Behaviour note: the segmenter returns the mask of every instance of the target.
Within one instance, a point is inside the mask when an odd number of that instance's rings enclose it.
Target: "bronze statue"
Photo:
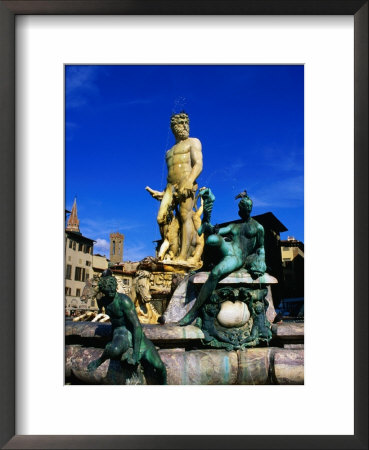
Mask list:
[[[99,289],[103,296],[100,300],[110,318],[112,326],[112,341],[107,344],[102,355],[96,360],[91,362],[88,366],[88,371],[93,371],[108,359],[126,361],[130,364],[135,365],[142,363],[144,369],[153,370],[156,378],[159,384],[166,384],[167,380],[166,369],[154,345],[145,335],[138,319],[134,304],[128,296],[117,292],[117,282],[111,271],[107,268],[102,274],[99,281]]]
[[[200,193],[204,200],[204,212],[202,225],[199,229],[199,234],[205,233],[206,239],[206,245],[218,248],[222,256],[220,261],[214,266],[207,280],[202,287],[196,300],[192,308],[179,322],[182,326],[190,324],[197,316],[200,309],[209,299],[216,287],[219,281],[231,273],[243,267],[247,269],[254,280],[264,274],[266,270],[264,244],[264,229],[259,223],[250,217],[252,206],[252,200],[248,197],[246,192],[240,194],[239,209],[238,213],[243,221],[232,223],[225,227],[219,228],[210,224],[210,217],[215,197],[209,188],[203,188]]]
[[[246,340],[246,342],[255,342],[256,346],[260,341],[269,342],[272,337],[271,326],[265,314],[268,307],[268,302],[265,298],[267,294],[267,289],[261,289],[257,290],[251,291],[249,306],[252,314],[253,319],[253,323],[250,335]]]

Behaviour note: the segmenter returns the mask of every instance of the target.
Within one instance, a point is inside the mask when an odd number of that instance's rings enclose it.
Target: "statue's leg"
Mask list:
[[[96,360],[91,362],[87,367],[88,371],[93,371],[97,369],[100,365],[108,359],[120,359],[121,355],[128,350],[129,346],[130,346],[127,331],[123,333],[115,332],[112,341],[107,344],[101,356]]]
[[[171,205],[173,200],[172,187],[168,185],[165,191],[162,199],[160,205],[159,211],[157,217],[157,221],[159,225],[162,236],[164,239],[163,230],[164,226],[167,222],[167,219],[168,211]]]
[[[159,384],[167,384],[167,375],[166,368],[159,355],[153,343],[147,339],[145,339],[145,349],[143,354],[141,360],[142,361],[147,363],[149,367],[153,368],[155,370],[156,378]]]
[[[90,372],[95,370],[104,362],[109,359],[111,359],[111,355],[115,354],[112,350],[112,342],[109,342],[106,346],[101,356],[97,359],[93,361],[89,364],[87,368]]]
[[[193,213],[194,200],[191,196],[181,203],[179,212],[181,220],[181,249],[180,253],[178,257],[179,260],[186,261],[188,257],[189,249],[193,233],[198,231],[194,230],[192,215]]]
[[[179,238],[180,226],[178,217],[174,217],[171,223],[170,224],[168,232],[169,248],[169,254],[172,259],[179,254]]]
[[[190,324],[197,316],[199,310],[203,305],[210,297],[217,285],[221,278],[236,270],[242,266],[242,261],[238,258],[234,256],[226,256],[220,263],[213,268],[207,280],[202,287],[196,300],[193,306],[189,312],[180,320],[179,324],[182,326]]]
[[[249,337],[245,339],[245,343],[251,342],[255,340],[259,337],[259,330],[256,324],[253,325],[253,326]]]
[[[203,253],[204,243],[204,236],[198,236],[195,228],[195,234],[196,232],[195,239],[196,239],[195,244],[193,255],[189,258],[188,262],[194,263],[194,264],[198,263],[201,259],[202,253]]]
[[[160,260],[164,259],[165,253],[166,255],[168,248],[169,250],[169,242],[167,238],[165,238],[160,248],[158,255],[158,259]]]

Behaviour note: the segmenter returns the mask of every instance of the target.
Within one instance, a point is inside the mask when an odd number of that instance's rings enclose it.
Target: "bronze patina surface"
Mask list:
[[[89,372],[93,372],[108,359],[121,362],[121,364],[135,366],[137,374],[139,371],[139,364],[156,379],[158,384],[166,384],[167,380],[166,369],[153,343],[145,336],[138,318],[134,304],[128,296],[117,292],[117,282],[111,271],[107,268],[103,273],[99,281],[99,290],[103,295],[100,300],[110,318],[112,333],[112,340],[106,345],[102,354],[96,359],[90,362],[87,367]]]
[[[199,234],[204,234],[206,246],[212,247],[217,249],[220,255],[219,260],[215,262],[208,278],[202,287],[192,308],[180,322],[180,325],[189,325],[198,315],[200,310],[209,300],[220,280],[238,269],[245,268],[253,279],[261,277],[266,271],[264,244],[264,230],[262,226],[250,216],[252,208],[252,200],[245,194],[240,194],[241,198],[238,205],[239,210],[238,213],[242,220],[242,222],[232,223],[225,227],[221,228],[212,225],[210,222],[215,197],[209,188],[202,188],[200,194],[203,199],[203,206],[204,210],[203,215],[202,224],[198,231]]]

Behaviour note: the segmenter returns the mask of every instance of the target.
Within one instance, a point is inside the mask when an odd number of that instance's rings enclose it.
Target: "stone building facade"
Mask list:
[[[93,269],[93,275],[98,275],[100,276],[103,271],[107,269],[109,264],[109,260],[104,256],[99,254],[94,254],[93,257],[92,267]]]
[[[93,245],[94,241],[83,236],[82,234],[67,230],[65,234],[66,244],[65,294],[66,309],[70,311],[78,309],[87,309],[89,305],[81,302],[80,298],[87,279],[93,276]]]
[[[82,235],[79,228],[79,222],[77,214],[77,205],[75,199],[72,210],[68,220],[65,232],[65,306],[66,312],[69,316],[73,311],[88,309],[93,305],[89,305],[80,298],[87,279],[93,276],[93,250],[94,240],[88,238]]]

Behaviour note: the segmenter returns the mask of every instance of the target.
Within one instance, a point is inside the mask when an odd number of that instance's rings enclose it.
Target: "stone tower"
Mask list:
[[[123,261],[123,249],[124,235],[118,232],[115,232],[110,234],[110,262],[114,264],[115,264],[119,263]]]
[[[77,214],[77,209],[76,198],[75,198],[70,216],[68,220],[66,229],[67,231],[80,232],[79,226],[79,222]]]

